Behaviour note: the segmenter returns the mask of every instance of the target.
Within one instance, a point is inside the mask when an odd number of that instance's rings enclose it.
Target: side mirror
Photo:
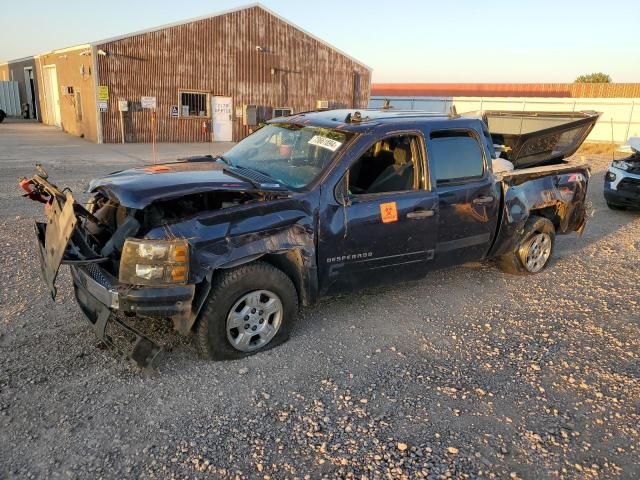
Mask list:
[[[346,206],[352,205],[351,204],[349,189],[349,171],[348,171],[337,184],[335,190],[335,195],[336,199],[341,205]]]

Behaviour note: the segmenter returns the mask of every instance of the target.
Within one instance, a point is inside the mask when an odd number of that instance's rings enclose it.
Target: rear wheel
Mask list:
[[[555,237],[555,228],[552,222],[545,218],[541,217],[532,217],[526,224],[520,241],[515,251],[504,255],[498,258],[498,264],[501,269],[507,273],[523,275],[538,273],[546,267],[553,252]]]
[[[616,210],[625,210],[626,208],[626,207],[610,203],[608,200],[607,202],[606,202],[609,209]]]
[[[286,341],[293,326],[298,310],[297,292],[290,278],[280,270],[265,262],[256,262],[222,272],[215,280],[196,328],[196,346],[202,356],[216,360],[224,360],[241,358],[273,347]]]

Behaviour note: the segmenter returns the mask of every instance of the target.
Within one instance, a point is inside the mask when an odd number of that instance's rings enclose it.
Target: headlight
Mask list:
[[[630,164],[627,162],[623,160],[617,160],[612,162],[612,166],[621,170],[627,171],[630,167]]]
[[[616,174],[610,171],[607,171],[605,175],[605,180],[611,182],[615,181],[617,177]]]
[[[189,251],[187,240],[149,240],[127,239],[124,244],[123,250],[120,262],[119,281],[126,284],[159,286],[170,284],[184,284],[188,281]]]

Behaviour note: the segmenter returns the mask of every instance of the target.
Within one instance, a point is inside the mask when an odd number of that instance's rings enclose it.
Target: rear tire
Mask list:
[[[614,210],[626,210],[626,207],[610,203],[608,200],[607,202],[606,202],[609,209]]]
[[[497,262],[500,269],[506,273],[518,275],[528,275],[541,272],[548,264],[553,252],[555,237],[555,227],[551,221],[543,217],[533,216],[526,222],[521,238],[516,248],[513,252],[498,257]]]
[[[215,360],[228,360],[242,358],[272,348],[285,342],[288,338],[298,312],[298,296],[294,285],[290,278],[282,271],[265,262],[255,262],[224,271],[216,278],[195,328],[195,345],[202,357]]]

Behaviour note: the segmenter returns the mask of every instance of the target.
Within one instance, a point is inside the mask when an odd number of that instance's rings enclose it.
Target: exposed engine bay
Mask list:
[[[270,195],[260,192],[252,192],[224,191],[193,194],[175,199],[155,202],[141,210],[126,207],[111,199],[103,192],[98,191],[89,201],[86,206],[86,210],[92,215],[87,217],[82,225],[86,228],[79,230],[87,232],[87,241],[96,255],[110,258],[111,262],[104,265],[114,275],[118,275],[119,260],[125,240],[129,237],[142,237],[151,229],[157,227],[174,223],[206,211],[212,211],[230,208],[249,203],[263,201]]]

